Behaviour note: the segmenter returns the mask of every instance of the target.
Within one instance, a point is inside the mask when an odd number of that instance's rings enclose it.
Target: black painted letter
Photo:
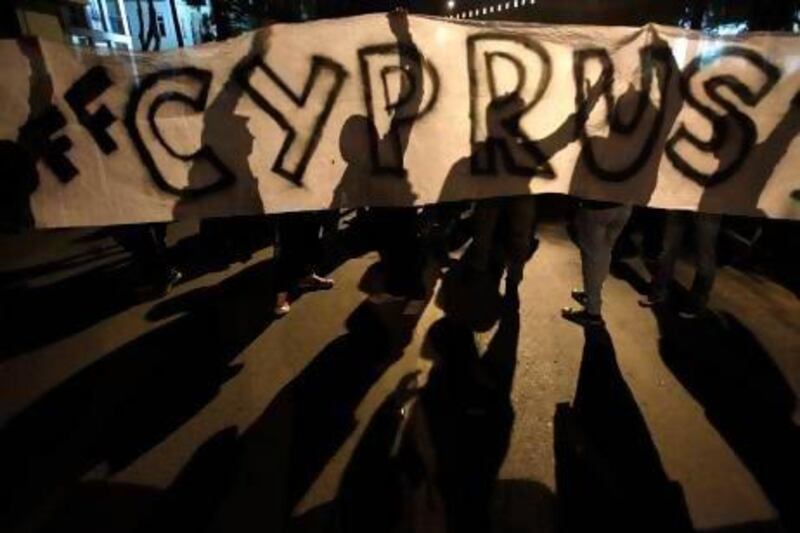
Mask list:
[[[473,150],[471,164],[473,174],[495,174],[499,171],[497,155],[503,158],[505,170],[511,174],[526,177],[553,177],[554,173],[545,155],[536,142],[528,137],[520,126],[521,119],[531,111],[543,97],[551,78],[551,59],[545,48],[538,42],[518,34],[486,33],[470,36],[467,40],[467,53],[470,87],[471,146],[483,144],[488,148],[484,150]],[[497,69],[503,66],[512,68],[515,74],[511,76],[499,76]],[[499,87],[501,78],[515,79],[514,87]],[[538,75],[532,76],[535,67],[539,71]]]
[[[311,69],[302,92],[297,95],[275,71],[258,56],[254,56],[251,60],[245,62],[235,69],[236,80],[259,107],[264,111],[287,133],[279,153],[272,167],[273,171],[297,185],[301,184],[307,166],[318,144],[325,124],[347,75],[345,69],[338,63],[328,58],[313,55]],[[267,95],[277,90],[285,101],[280,107]]]
[[[146,77],[139,86],[134,89],[127,107],[125,122],[131,138],[143,162],[148,169],[157,186],[166,192],[185,198],[197,197],[226,188],[234,182],[235,176],[210,147],[203,144],[195,153],[185,154],[179,153],[167,142],[158,126],[157,113],[162,106],[168,103],[179,103],[188,107],[196,113],[202,113],[206,105],[212,77],[211,72],[193,67],[187,67],[156,72]],[[212,183],[198,187],[179,188],[170,183],[161,172],[139,129],[139,108],[144,95],[160,82],[182,80],[184,85],[198,85],[197,93],[190,96],[183,92],[169,91],[158,94],[152,101],[147,111],[147,119],[152,134],[169,156],[182,161],[206,160],[220,173],[220,177]]]
[[[67,183],[79,174],[78,170],[65,154],[72,148],[73,143],[65,134],[54,138],[52,136],[66,125],[66,120],[62,112],[51,104],[38,116],[28,121],[20,130],[20,143],[38,157],[41,157],[48,166],[62,183]]]
[[[105,105],[101,105],[96,112],[90,113],[86,106],[97,98],[112,85],[111,81],[105,69],[100,66],[95,66],[88,71],[66,91],[65,98],[81,124],[88,130],[105,155],[117,150],[117,144],[105,130],[117,119]]]
[[[757,138],[757,130],[752,120],[722,94],[721,88],[726,88],[747,106],[754,107],[770,92],[780,78],[780,70],[757,53],[747,48],[729,46],[721,49],[712,56],[704,55],[698,56],[686,67],[681,82],[681,87],[688,104],[711,123],[712,133],[709,140],[704,140],[694,134],[684,122],[668,143],[666,149],[667,156],[676,168],[685,175],[703,186],[710,187],[726,181],[738,171],[755,145]],[[732,73],[714,75],[702,83],[703,90],[708,98],[726,112],[722,114],[701,102],[693,92],[692,82],[697,75],[703,73],[703,68],[727,58],[743,60],[751,70],[756,69],[764,80],[760,87],[755,92]],[[685,158],[677,149],[677,145],[684,141],[699,152],[714,155],[719,162],[717,170],[710,172],[698,168]],[[738,71],[742,70],[740,65],[735,65]]]

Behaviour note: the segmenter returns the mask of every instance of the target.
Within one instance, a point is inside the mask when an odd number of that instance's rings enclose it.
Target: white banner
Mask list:
[[[657,207],[800,219],[800,142],[796,141],[800,124],[800,38],[783,34],[752,34],[742,38],[715,38],[676,28],[651,25],[641,28],[482,23],[397,15],[372,15],[291,25],[274,25],[225,42],[153,54],[106,53],[48,42],[0,41],[0,150],[5,167],[0,180],[0,212],[4,221],[46,227],[98,225],[373,205],[405,206],[507,195],[553,193]]]

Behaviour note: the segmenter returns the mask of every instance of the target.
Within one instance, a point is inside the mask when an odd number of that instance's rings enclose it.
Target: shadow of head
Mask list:
[[[521,137],[520,124],[520,120],[525,111],[525,103],[517,93],[511,93],[511,94],[495,97],[489,104],[486,109],[486,118],[487,136],[491,139],[501,139],[506,137],[510,134],[516,137]]]
[[[464,324],[445,317],[440,319],[431,326],[424,339],[421,351],[422,357],[436,363],[457,364],[467,364],[471,361],[477,361],[480,356],[474,340],[473,331]]]
[[[502,297],[499,292],[497,278],[489,273],[481,275],[476,279],[466,280],[462,268],[456,267],[449,270],[442,282],[441,288],[437,295],[436,303],[444,312],[451,321],[460,325],[473,332],[485,332],[489,330],[498,322],[502,309]]]
[[[371,141],[377,139],[378,134],[373,122],[363,115],[353,115],[347,119],[341,130],[339,142],[340,153],[345,161],[350,164],[365,164],[368,160],[371,148]]]
[[[617,128],[632,125],[644,110],[650,102],[649,94],[648,96],[641,91],[636,89],[633,84],[628,84],[626,91],[621,95],[616,100],[613,104],[611,115],[613,123]]]
[[[556,529],[556,495],[546,486],[539,482],[521,479],[505,479],[498,481],[493,493],[490,511],[491,511],[492,531],[511,531],[519,533],[553,533]]]

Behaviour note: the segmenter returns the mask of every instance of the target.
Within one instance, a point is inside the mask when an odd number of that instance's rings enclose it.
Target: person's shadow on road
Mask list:
[[[613,343],[607,329],[600,327],[584,329],[585,341],[577,388],[572,404],[559,404],[555,410],[554,429],[559,530],[567,533],[600,530],[634,533],[644,531],[684,533],[693,530],[680,485],[669,479],[639,407],[619,368]]]

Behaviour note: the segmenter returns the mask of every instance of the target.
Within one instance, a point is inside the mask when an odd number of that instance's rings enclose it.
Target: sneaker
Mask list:
[[[586,293],[582,290],[576,289],[572,289],[571,294],[572,299],[585,308],[587,303],[588,299]]]
[[[279,318],[285,316],[290,312],[291,308],[288,297],[288,293],[282,292],[277,294],[273,311],[274,315]]]
[[[324,290],[329,290],[333,288],[335,284],[334,279],[322,277],[316,274],[311,274],[299,280],[297,284],[298,288],[305,291]]]
[[[167,277],[167,281],[170,286],[173,286],[179,283],[184,277],[182,272],[175,268],[170,268]]]
[[[570,321],[585,327],[602,327],[605,323],[601,315],[591,313],[584,309],[564,308],[561,313],[563,318]]]
[[[183,278],[183,274],[178,270],[174,268],[169,268],[166,273],[165,277],[151,289],[148,292],[152,291],[154,296],[159,298],[167,296],[171,292],[175,285],[179,283]]]

